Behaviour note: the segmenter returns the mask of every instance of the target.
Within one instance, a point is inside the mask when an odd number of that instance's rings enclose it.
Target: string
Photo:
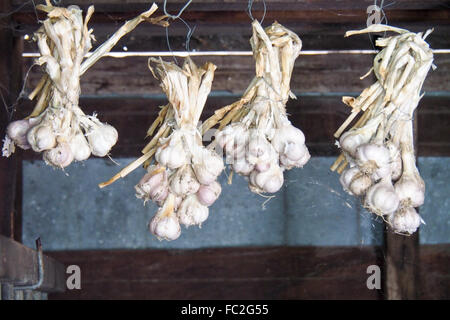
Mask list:
[[[252,9],[254,0],[249,0],[248,2],[247,11],[246,11],[248,16],[249,16],[252,21],[254,21],[255,20],[252,14]],[[266,4],[265,0],[263,0],[263,16],[260,22],[258,23],[262,24],[266,15],[267,10],[266,5]]]
[[[164,0],[163,7],[164,14],[169,18],[173,20],[179,19],[186,27],[188,31],[187,32],[186,39],[185,48],[187,52],[190,52],[190,42],[192,35],[195,30],[196,26],[195,25],[192,29],[189,25],[185,20],[181,18],[181,15],[185,9],[189,6],[192,1],[193,0],[188,0],[184,6],[180,9],[177,15],[172,15],[168,13],[166,9],[167,1],[168,0]],[[170,51],[175,62],[178,66],[178,62],[174,53],[170,45],[168,27],[166,27],[166,39],[168,50]]]

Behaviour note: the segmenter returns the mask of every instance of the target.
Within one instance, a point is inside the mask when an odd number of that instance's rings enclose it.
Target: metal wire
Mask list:
[[[252,9],[254,0],[249,0],[248,2],[247,11],[246,11],[248,15],[251,19],[253,21],[255,20],[252,14]],[[266,15],[267,7],[266,9],[266,4],[265,0],[263,0],[263,10],[264,10],[262,19],[261,20],[259,23],[262,24]]]

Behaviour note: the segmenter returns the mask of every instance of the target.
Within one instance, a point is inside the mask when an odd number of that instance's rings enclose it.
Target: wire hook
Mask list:
[[[248,16],[249,16],[252,21],[254,21],[255,20],[252,14],[252,9],[254,0],[249,0],[248,2],[247,11],[246,11]],[[263,4],[263,10],[264,10],[262,19],[261,20],[259,23],[262,24],[266,15],[267,9],[265,0],[262,0]]]

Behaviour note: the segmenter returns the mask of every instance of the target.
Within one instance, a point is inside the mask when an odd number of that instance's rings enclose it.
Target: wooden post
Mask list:
[[[4,138],[6,127],[10,120],[10,112],[9,108],[13,105],[20,91],[22,80],[22,37],[14,37],[14,26],[13,21],[9,16],[5,16],[0,21],[0,107],[2,110],[0,113],[0,141]],[[10,158],[0,157],[0,234],[13,238],[19,241],[21,240],[20,207],[21,203],[20,198],[17,198],[17,186],[21,194],[21,181],[18,181],[17,174],[21,172],[21,160],[17,153]],[[9,13],[11,10],[11,1],[0,1],[0,13]]]
[[[411,236],[396,235],[388,225],[385,233],[385,250],[386,254],[385,267],[385,292],[387,300],[412,300],[418,298],[419,268],[419,251],[420,247],[419,240],[419,229]],[[417,157],[417,146],[418,134],[417,117],[414,117],[414,137],[415,153]]]

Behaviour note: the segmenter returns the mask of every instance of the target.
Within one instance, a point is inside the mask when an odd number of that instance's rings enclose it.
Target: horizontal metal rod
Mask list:
[[[145,51],[141,52],[137,51],[130,52],[126,51],[127,52],[109,52],[104,56],[116,58],[137,57],[155,57],[162,56],[160,57],[174,56],[178,57],[197,56],[252,56],[252,51],[195,51],[191,52],[185,51],[176,51],[172,52],[168,51]],[[300,55],[316,55],[339,54],[376,54],[377,50],[306,50],[300,52]],[[25,58],[36,58],[40,56],[40,53],[34,53],[26,52],[21,55]],[[436,49],[432,51],[435,54],[450,54],[450,49]],[[89,57],[93,53],[88,53],[85,57]]]

